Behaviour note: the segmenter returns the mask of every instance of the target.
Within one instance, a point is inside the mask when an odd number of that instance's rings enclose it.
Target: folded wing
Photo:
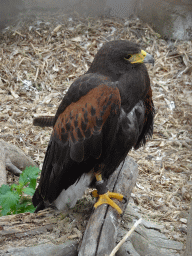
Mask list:
[[[102,161],[101,159],[107,154],[107,150],[112,142],[112,137],[117,130],[118,118],[120,112],[121,102],[119,91],[113,83],[103,83],[92,89],[78,100],[70,104],[59,114],[55,123],[43,165],[39,187],[37,190],[40,196],[44,201],[47,200],[51,202],[56,199],[60,192],[76,182],[80,178],[82,174],[88,172],[97,164]],[[33,202],[37,196],[34,194]]]

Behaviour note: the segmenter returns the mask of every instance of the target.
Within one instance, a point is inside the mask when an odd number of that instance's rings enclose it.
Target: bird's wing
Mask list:
[[[115,85],[108,82],[100,83],[89,91],[75,102],[73,102],[66,107],[63,112],[59,111],[60,112],[55,123],[44,161],[39,186],[41,196],[46,200],[54,201],[63,189],[66,189],[80,178],[82,174],[90,171],[101,157],[102,154],[106,154],[107,149],[112,141],[115,132],[117,128],[118,118],[120,112],[121,102],[119,91]]]
[[[84,143],[86,139],[92,138],[92,150],[90,151],[90,155],[97,159],[99,158],[102,152],[102,148],[101,141],[99,143],[96,139],[101,133],[103,126],[108,118],[114,116],[118,114],[120,109],[120,95],[118,89],[115,87],[110,87],[105,84],[101,84],[96,87],[83,96],[76,102],[69,105],[58,117],[53,129],[53,137],[61,142],[65,145],[68,145],[70,149],[70,155],[71,159],[77,162],[82,162],[85,157],[85,145]]]
[[[147,138],[148,138],[152,137],[153,131],[153,121],[155,113],[155,110],[152,98],[152,91],[150,86],[147,94],[146,94],[144,99],[143,100],[145,111],[145,115],[143,124],[143,128],[140,134],[136,144],[134,145],[134,149],[138,149],[140,146],[145,145]]]

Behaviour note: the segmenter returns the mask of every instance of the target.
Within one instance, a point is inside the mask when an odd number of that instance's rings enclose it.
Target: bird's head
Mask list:
[[[125,56],[125,59],[129,61],[131,64],[142,63],[150,63],[154,65],[154,59],[152,55],[148,53],[143,50],[142,49],[139,53],[131,54],[130,54],[127,59]]]
[[[122,74],[126,73],[130,68],[134,68],[136,66],[140,64],[146,63],[150,63],[154,64],[154,60],[152,55],[142,50],[138,44],[125,40],[116,40],[114,41],[110,41],[103,45],[96,55],[92,64],[88,72],[89,73],[94,72],[92,73],[97,73],[97,72],[101,74],[108,75],[115,80],[119,78]]]

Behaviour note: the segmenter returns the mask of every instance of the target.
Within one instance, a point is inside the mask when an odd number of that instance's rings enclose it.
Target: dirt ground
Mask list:
[[[64,15],[59,10],[56,14],[48,12],[44,13],[39,11],[36,16],[30,12],[21,15],[18,19],[17,23],[6,28],[0,35],[0,122],[1,138],[20,147],[23,151],[39,164],[41,168],[47,146],[51,132],[51,128],[33,127],[32,122],[33,118],[42,115],[54,115],[60,102],[73,81],[87,70],[97,51],[105,42],[116,39],[125,39],[139,43],[142,48],[154,56],[155,60],[155,67],[148,65],[153,91],[153,97],[156,110],[153,138],[143,147],[136,151],[131,151],[130,154],[138,164],[140,173],[132,197],[146,219],[165,225],[164,233],[169,237],[177,241],[185,242],[186,238],[187,216],[192,190],[192,156],[191,152],[192,146],[192,42],[166,41],[150,27],[138,20],[130,20],[111,18],[82,18],[76,13],[69,15]],[[18,179],[8,173],[8,183],[16,183]],[[83,230],[79,226],[80,233],[76,232],[80,235]]]

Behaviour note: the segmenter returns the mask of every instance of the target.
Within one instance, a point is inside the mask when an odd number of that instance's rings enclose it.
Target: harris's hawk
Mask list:
[[[102,46],[96,55],[88,71],[83,75],[74,81],[60,104],[54,118],[50,117],[38,118],[34,120],[34,125],[47,126],[53,125],[53,129],[45,157],[41,174],[40,181],[32,200],[37,211],[44,208],[48,205],[55,205],[59,210],[63,209],[67,206],[73,207],[78,199],[81,198],[86,188],[95,181],[95,185],[97,189],[99,197],[96,207],[104,203],[106,203],[117,209],[120,214],[122,211],[110,198],[124,199],[122,194],[114,194],[108,191],[105,182],[125,158],[132,147],[137,149],[142,145],[146,143],[146,138],[151,136],[153,132],[153,125],[154,109],[149,77],[145,63],[154,63],[154,59],[151,55],[140,49],[140,45],[124,40],[117,40],[108,42]]]

